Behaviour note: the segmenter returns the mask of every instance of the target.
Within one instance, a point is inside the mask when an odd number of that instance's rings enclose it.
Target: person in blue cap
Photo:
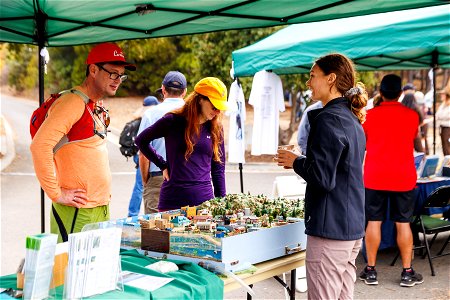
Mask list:
[[[143,186],[141,172],[139,166],[139,155],[138,153],[133,156],[133,160],[136,165],[136,171],[135,182],[129,204],[128,211],[128,217],[136,216],[139,215],[143,192]],[[135,119],[141,119],[147,109],[160,103],[155,96],[149,96],[143,99],[143,106],[137,110],[133,115]]]
[[[151,126],[169,112],[184,106],[185,102],[183,99],[186,94],[187,88],[187,82],[184,74],[178,71],[169,71],[165,76],[162,82],[161,88],[161,92],[164,98],[163,102],[159,105],[147,110],[143,116],[138,133],[138,135],[146,129]],[[143,192],[144,210],[145,214],[155,213],[158,212],[158,207],[161,187],[164,180],[162,170],[146,157],[141,152],[139,155],[139,163],[141,167],[141,173],[143,185]],[[166,156],[166,150],[164,137],[150,141],[148,146],[150,146],[155,150],[157,154],[165,158]],[[158,89],[154,94],[158,94]]]

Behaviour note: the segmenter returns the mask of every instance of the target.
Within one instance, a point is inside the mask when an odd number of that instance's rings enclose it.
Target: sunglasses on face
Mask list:
[[[107,70],[101,65],[97,65],[99,68],[109,74],[109,78],[113,80],[116,80],[120,78],[121,82],[127,81],[128,75],[122,74],[122,75],[115,72],[111,72]]]
[[[208,101],[211,105],[213,111],[216,112],[221,111],[215,107],[208,97],[202,97],[203,100]]]
[[[220,110],[213,105],[212,102],[210,102],[212,107],[212,110],[215,112],[219,112]]]

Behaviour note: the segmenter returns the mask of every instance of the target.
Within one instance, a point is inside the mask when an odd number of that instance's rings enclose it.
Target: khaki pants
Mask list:
[[[308,299],[353,299],[353,295],[356,278],[356,268],[355,261],[362,244],[362,239],[351,241],[334,240],[311,236],[307,236],[306,263],[307,280],[308,292]]]
[[[144,185],[143,197],[144,205],[144,210],[145,214],[158,213],[158,208],[160,192],[161,187],[164,180],[162,176],[153,176],[149,175],[148,181]]]

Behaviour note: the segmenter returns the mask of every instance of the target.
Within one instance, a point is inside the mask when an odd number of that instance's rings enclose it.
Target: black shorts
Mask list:
[[[365,188],[365,209],[366,221],[385,221],[387,214],[388,204],[389,202],[389,219],[395,222],[405,223],[410,222],[414,212],[415,204],[415,196],[416,194],[414,189],[410,191],[402,192],[386,191],[374,190]]]

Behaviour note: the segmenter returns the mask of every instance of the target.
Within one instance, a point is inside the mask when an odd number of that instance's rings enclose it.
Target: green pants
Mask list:
[[[58,234],[58,243],[63,242],[63,237],[65,235],[61,233],[64,229],[68,236],[71,233],[80,232],[86,224],[95,223],[106,221],[110,219],[109,205],[106,205],[93,208],[80,208],[76,214],[76,207],[67,206],[55,203],[52,203],[53,207],[50,213],[51,233]],[[54,210],[55,210],[61,221],[62,229],[57,221],[58,218],[54,215]],[[75,217],[75,224],[73,222]],[[72,230],[73,225],[73,232]]]

